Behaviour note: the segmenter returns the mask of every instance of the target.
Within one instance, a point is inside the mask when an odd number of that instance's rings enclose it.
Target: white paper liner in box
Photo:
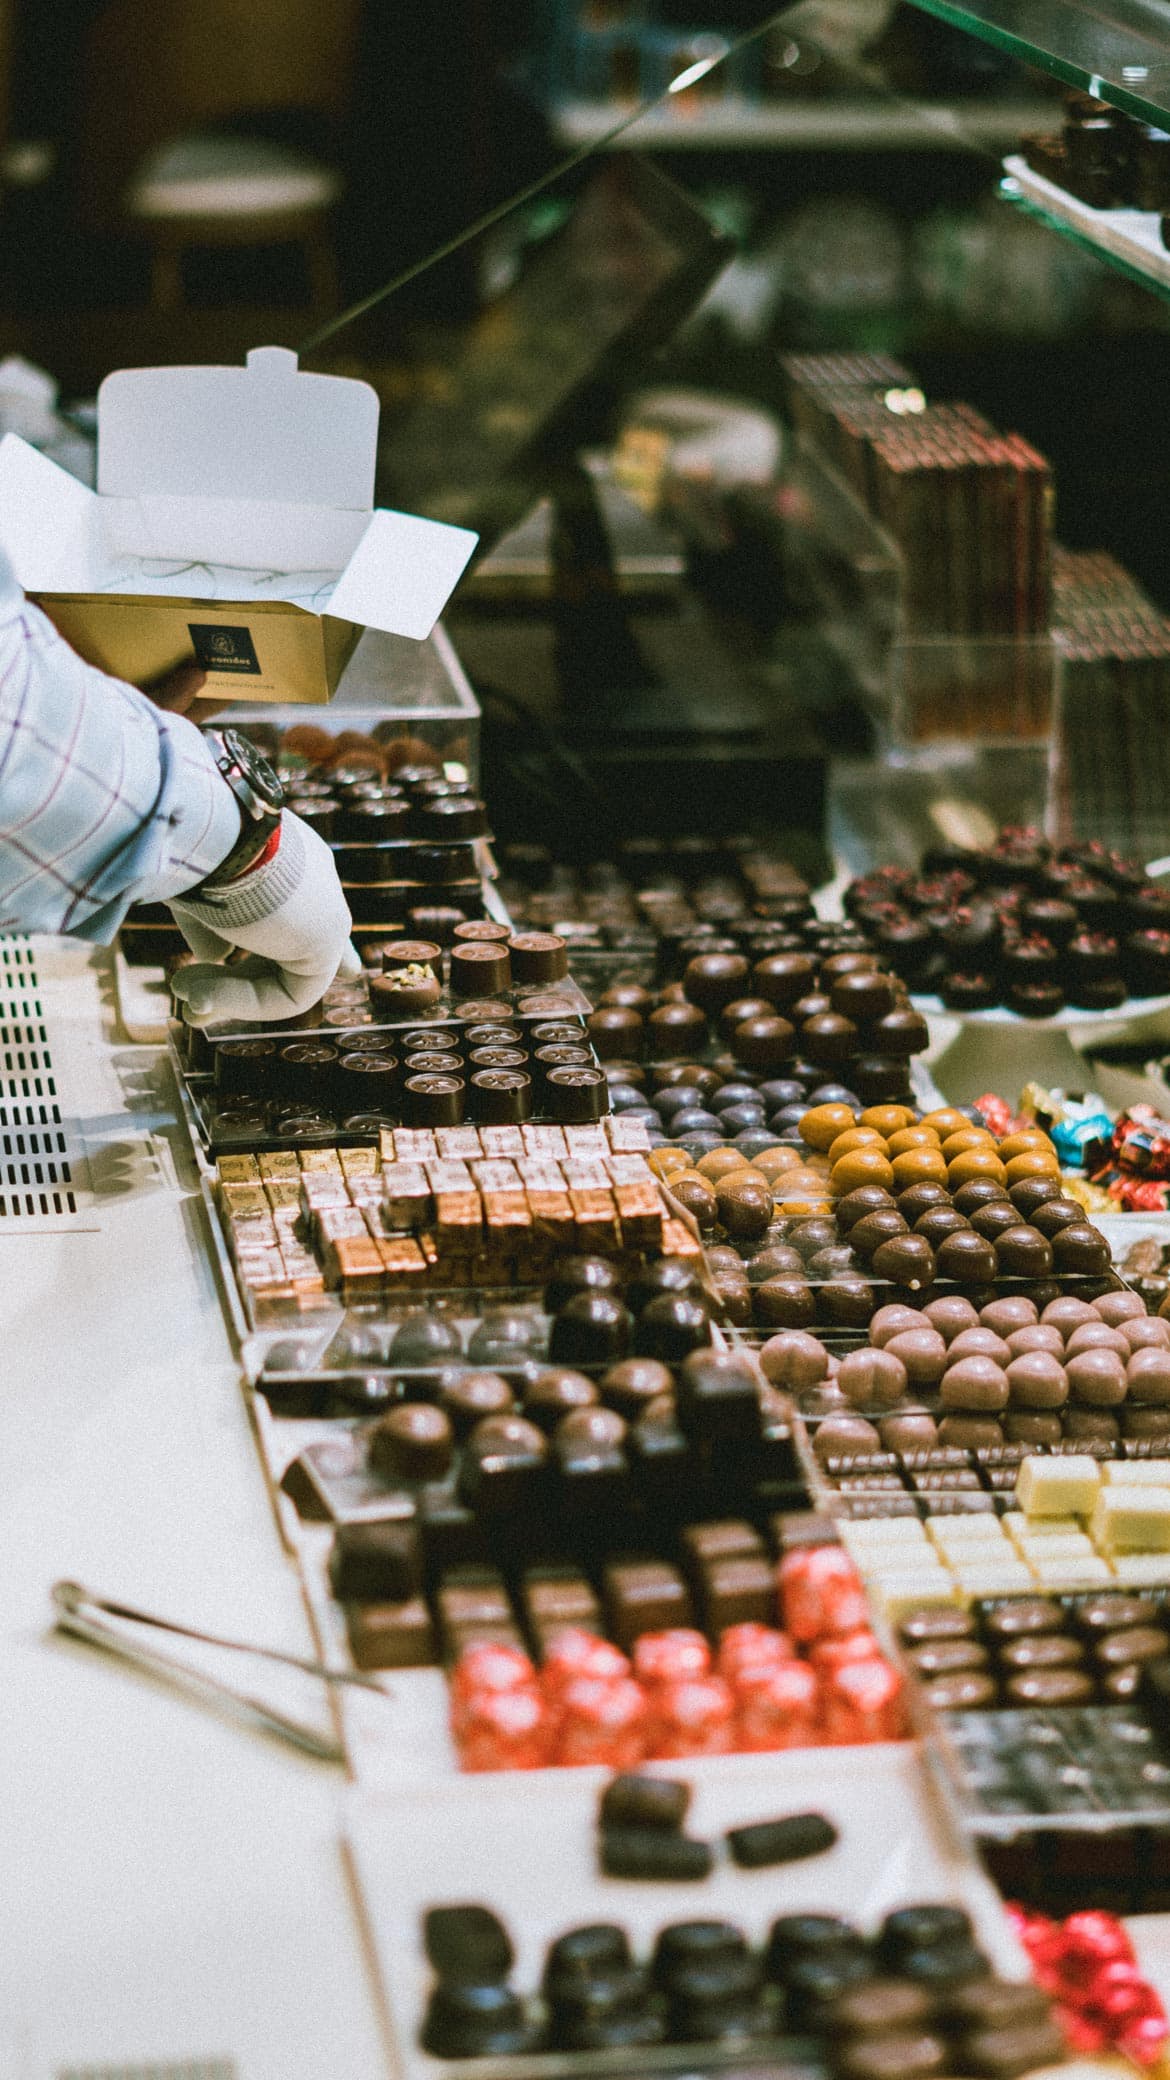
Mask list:
[[[687,1832],[714,1841],[730,1827],[806,1810],[820,1810],[838,1827],[839,1842],[828,1854],[788,1865],[746,1872],[723,1858],[703,1884],[617,1881],[598,1874],[595,1811],[608,1772],[597,1768],[473,1777],[376,1796],[361,1789],[349,1800],[344,1835],[388,2009],[397,2072],[406,2080],[458,2074],[462,2064],[429,2058],[416,2043],[431,1979],[421,1940],[422,1915],[432,1905],[476,1900],[499,1913],[518,1951],[513,1983],[524,1994],[537,1989],[547,1943],[572,1925],[613,1921],[627,1926],[638,1956],[646,1956],[658,1931],[668,1923],[697,1916],[735,1921],[758,1946],[776,1917],[790,1912],[824,1911],[845,1916],[871,1934],[888,1911],[911,1902],[948,1901],[966,1906],[995,1969],[1006,1977],[1027,1978],[1027,1968],[993,1887],[955,1834],[910,1743],[697,1760],[650,1768],[691,1782],[694,1792]],[[579,2061],[563,2053],[545,2058],[508,2058],[508,2076],[571,2071]],[[744,2046],[742,2065],[754,2063]]]

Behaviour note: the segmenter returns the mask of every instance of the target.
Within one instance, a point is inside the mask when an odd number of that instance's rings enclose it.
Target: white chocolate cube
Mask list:
[[[1106,1486],[1144,1487],[1170,1487],[1170,1457],[1160,1459],[1113,1461],[1105,1462],[1102,1468],[1103,1479]]]
[[[964,1563],[958,1570],[959,1589],[964,1597],[981,1597],[1030,1591],[1034,1586],[1034,1577],[1026,1567],[1018,1563],[992,1564],[972,1559],[969,1563]]]
[[[1170,1551],[1170,1487],[1112,1485],[1102,1490],[1092,1515],[1090,1529],[1099,1546],[1110,1551],[1151,1552]]]
[[[1104,1559],[1096,1557],[1089,1559],[1080,1558],[1047,1560],[1038,1560],[1033,1563],[1033,1571],[1038,1581],[1048,1588],[1064,1587],[1070,1590],[1108,1586],[1113,1579],[1112,1569]]]
[[[1005,1535],[1001,1518],[992,1511],[955,1514],[939,1514],[928,1516],[925,1527],[928,1536],[933,1540],[948,1540],[958,1542],[973,1539],[1002,1539]]]
[[[1091,1539],[1084,1532],[1073,1532],[1058,1536],[1032,1538],[1025,1536],[1018,1543],[1024,1557],[1029,1560],[1052,1562],[1076,1558],[1098,1558]]]
[[[1136,1589],[1152,1588],[1170,1584],[1170,1554],[1119,1554],[1114,1561],[1114,1571],[1117,1582],[1125,1588]]]
[[[1101,1470],[1098,1462],[1089,1456],[1071,1456],[1064,1458],[1027,1458],[1022,1462],[1017,1481],[1016,1494],[1019,1507],[1030,1517],[1086,1516],[1092,1511],[1101,1483]]]
[[[875,1596],[892,1622],[911,1611],[920,1608],[924,1601],[954,1606],[959,1600],[958,1588],[952,1577],[939,1570],[940,1587],[931,1576],[924,1595],[922,1578],[903,1575],[884,1577],[873,1585]]]
[[[1013,1511],[1005,1514],[1002,1521],[1009,1536],[1015,1541],[1022,1539],[1035,1540],[1042,1538],[1078,1534],[1082,1533],[1081,1521],[1075,1517],[1029,1517],[1022,1512]]]

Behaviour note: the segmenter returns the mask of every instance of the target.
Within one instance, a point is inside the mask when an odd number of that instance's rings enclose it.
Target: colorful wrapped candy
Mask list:
[[[1008,1909],[1018,1938],[1027,1953],[1036,1982],[1058,2002],[1057,2014],[1073,2049],[1090,2055],[1111,2048],[1141,2067],[1152,2068],[1160,2062],[1170,2036],[1170,2024],[1157,1991],[1142,1974],[1126,1930],[1116,1916],[1097,1910],[1077,1913],[1060,1922],[1015,1906]]]

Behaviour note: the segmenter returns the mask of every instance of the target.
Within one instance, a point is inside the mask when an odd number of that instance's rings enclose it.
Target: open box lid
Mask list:
[[[289,349],[252,349],[244,367],[153,368],[117,371],[100,386],[98,417],[98,491],[91,492],[13,435],[0,442],[0,535],[27,590],[37,593],[94,593],[278,601],[419,640],[428,636],[476,543],[471,531],[372,506],[378,419],[377,395],[365,382],[302,372]]]

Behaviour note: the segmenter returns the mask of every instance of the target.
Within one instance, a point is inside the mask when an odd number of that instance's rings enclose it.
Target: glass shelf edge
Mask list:
[[[1156,87],[1143,92],[1136,86],[1110,78],[1100,65],[1119,70],[1125,68],[1101,54],[1098,64],[1074,58],[1029,36],[1009,23],[971,5],[955,4],[955,0],[911,0],[917,8],[973,36],[1074,87],[1078,87],[1143,122],[1162,127],[1170,126],[1170,22],[1165,47],[1156,52],[1163,78]],[[1066,15],[1070,28],[1083,27],[1091,20],[1088,11],[1071,1],[1051,8],[1054,22]],[[1151,54],[1149,45],[1139,42],[1136,31],[1132,58],[1135,66]],[[1147,64],[1143,68],[1147,75],[1153,68]]]

